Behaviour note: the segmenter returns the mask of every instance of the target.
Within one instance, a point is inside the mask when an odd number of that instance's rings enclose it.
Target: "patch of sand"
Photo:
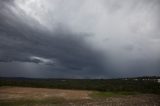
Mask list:
[[[41,88],[37,88],[21,87],[0,87],[0,100],[5,99],[13,99],[26,98],[41,99],[53,97],[62,98],[69,100],[90,99],[89,95],[91,92],[91,91],[75,90],[70,90],[54,89]]]

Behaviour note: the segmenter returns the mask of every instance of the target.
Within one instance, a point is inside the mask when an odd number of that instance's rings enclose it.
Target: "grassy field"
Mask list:
[[[42,79],[20,78],[0,78],[0,106],[160,106],[160,84],[157,79],[159,79],[159,77],[142,77],[138,78],[132,78],[110,79]]]
[[[134,105],[141,106],[159,106],[160,104],[160,95],[152,94],[145,94],[129,92],[116,92],[118,93],[112,92],[101,92],[97,91],[79,90],[67,90],[57,89],[39,88],[19,87],[0,87],[0,106],[114,106],[136,106]]]
[[[16,78],[0,78],[0,86],[14,86],[27,87],[46,88],[68,89],[81,90],[93,90],[98,91],[117,92],[134,92],[149,93],[160,94],[160,83],[157,82],[157,79],[160,79],[159,77],[141,77],[139,78],[130,78],[112,79],[42,79]]]
[[[96,91],[98,92],[95,91],[92,95],[92,97],[97,98],[111,97],[125,96],[134,95],[139,95],[143,93],[135,92],[123,92],[125,91],[117,92],[100,92]]]

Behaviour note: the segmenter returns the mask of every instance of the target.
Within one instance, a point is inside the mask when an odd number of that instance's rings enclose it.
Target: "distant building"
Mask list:
[[[67,80],[62,80],[60,81],[65,82]]]
[[[160,83],[160,79],[157,79],[157,82]]]

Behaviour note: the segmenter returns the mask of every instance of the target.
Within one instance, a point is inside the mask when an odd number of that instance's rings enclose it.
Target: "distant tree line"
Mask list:
[[[110,79],[42,79],[24,78],[7,78],[1,77],[0,80],[0,86],[14,86],[31,87],[50,88],[68,89],[87,90],[106,91],[118,92],[125,91],[132,92],[151,93],[160,94],[160,83],[157,82],[157,79],[160,79],[160,77],[146,77],[128,78]],[[143,79],[148,79],[146,80]]]

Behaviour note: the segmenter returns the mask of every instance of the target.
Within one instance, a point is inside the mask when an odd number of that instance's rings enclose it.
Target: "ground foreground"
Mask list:
[[[0,106],[160,106],[160,95],[152,94],[128,93],[130,92],[119,92],[115,93],[109,92],[98,92],[94,91],[78,90],[67,90],[55,89],[39,88],[19,87],[0,87]]]

